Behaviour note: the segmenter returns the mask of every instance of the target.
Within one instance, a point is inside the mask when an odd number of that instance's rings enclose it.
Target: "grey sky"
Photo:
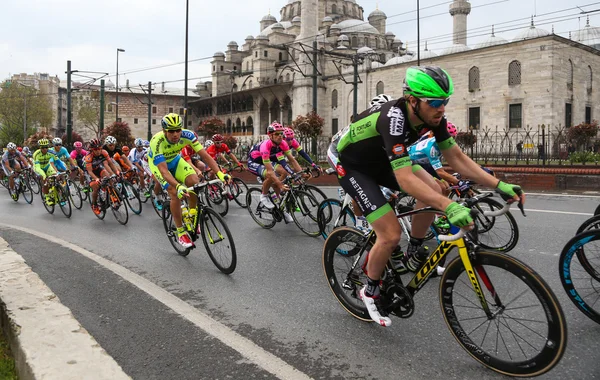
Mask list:
[[[183,62],[185,31],[185,0],[0,0],[3,21],[0,25],[0,81],[16,73],[47,72],[65,79],[66,61],[71,59],[73,70],[110,72],[113,83],[116,69],[116,48],[124,48],[126,52],[120,54],[119,69],[121,84],[128,78],[131,85],[148,82],[179,81],[166,85],[183,88],[184,65],[180,64],[158,69],[127,74],[128,71]],[[190,0],[189,60],[212,56],[217,51],[224,51],[228,42],[235,39],[241,47],[245,36],[259,34],[259,20],[270,11],[279,21],[279,12],[288,0],[255,0],[251,1],[229,0]],[[492,24],[496,24],[496,34],[510,40],[530,23],[528,19],[537,10],[536,24],[549,31],[555,26],[555,33],[565,36],[585,25],[585,14],[578,20],[579,9],[548,15],[543,14],[580,6],[587,11],[599,9],[600,3],[593,0],[578,0],[571,2],[552,0],[536,0],[471,0],[472,10],[468,18],[469,45],[473,45],[489,36]],[[416,12],[406,13],[416,9],[416,0],[356,0],[364,8],[365,18],[378,6],[388,15],[387,26],[412,50],[416,50]],[[438,53],[451,44],[452,20],[448,12],[449,0],[421,0],[421,41],[428,40],[428,47]],[[189,63],[189,86],[193,87],[200,76],[209,81],[210,59]],[[591,25],[600,26],[600,16],[593,12],[590,17]]]

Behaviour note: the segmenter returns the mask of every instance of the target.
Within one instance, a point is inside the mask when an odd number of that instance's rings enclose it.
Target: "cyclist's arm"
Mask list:
[[[458,184],[459,180],[455,177],[450,174],[451,173],[446,172],[443,168],[438,168],[440,169],[436,169],[436,172],[440,178],[441,178],[447,182],[452,185],[454,185]]]
[[[441,195],[432,189],[413,173],[410,159],[409,159],[407,155],[405,163],[396,163],[398,167],[394,170],[394,174],[398,183],[402,189],[404,191],[426,204],[439,210],[445,210],[452,201],[448,198]]]
[[[21,162],[23,163],[24,167],[25,168],[29,166],[29,164],[24,154],[21,154],[19,157]]]
[[[236,156],[230,151],[228,154],[238,167],[239,165],[240,167],[240,163]]]
[[[93,180],[99,180],[99,178],[94,174],[93,170],[92,161],[87,159],[84,159],[86,169],[88,173]]]
[[[452,168],[464,176],[484,186],[492,188],[496,188],[499,182],[499,180],[482,169],[478,164],[473,161],[465,154],[461,150],[458,146],[455,144],[442,150],[446,159]]]
[[[201,149],[201,150],[195,152],[200,155],[200,157],[205,164],[216,174],[221,173],[220,169],[216,161],[210,155],[205,149]]]

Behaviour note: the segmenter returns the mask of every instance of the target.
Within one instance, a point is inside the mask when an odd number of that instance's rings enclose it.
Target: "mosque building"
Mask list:
[[[279,19],[269,14],[261,18],[259,34],[247,36],[241,46],[231,40],[225,52],[215,52],[212,62],[212,81],[197,83],[197,93],[202,97],[189,105],[200,121],[210,117],[219,117],[227,126],[227,132],[239,136],[256,136],[264,134],[267,125],[275,119],[289,125],[296,116],[312,111],[313,104],[313,73],[317,73],[317,113],[325,119],[324,135],[330,135],[349,123],[353,111],[354,71],[350,61],[339,54],[358,59],[358,113],[367,108],[369,100],[378,94],[385,93],[394,97],[402,97],[402,82],[407,68],[417,65],[417,55],[421,65],[437,65],[447,70],[454,80],[455,92],[446,110],[447,117],[462,130],[470,128],[497,127],[501,129],[535,127],[541,124],[551,127],[568,126],[590,121],[600,116],[600,88],[593,83],[595,73],[600,73],[600,28],[593,27],[589,23],[566,38],[535,26],[534,20],[510,41],[496,35],[492,26],[490,37],[476,45],[468,45],[467,20],[472,5],[466,0],[453,0],[448,9],[453,20],[452,45],[436,53],[422,40],[420,54],[410,50],[403,41],[386,28],[387,15],[377,8],[365,18],[364,9],[354,0],[290,0],[281,10]],[[313,55],[313,43],[320,53]]]

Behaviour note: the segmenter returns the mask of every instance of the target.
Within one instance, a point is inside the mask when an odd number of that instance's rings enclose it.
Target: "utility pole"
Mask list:
[[[66,138],[67,140],[66,145],[71,148],[72,132],[72,111],[71,106],[72,108],[71,85],[71,73],[72,75],[71,66],[71,62],[69,59],[67,62],[67,125]]]
[[[417,66],[420,66],[420,7],[419,0],[417,0]]]
[[[27,132],[26,134],[27,128],[27,103],[26,98],[27,100],[27,93],[24,97],[24,111],[23,130],[24,135],[23,140],[23,147],[25,144],[25,142],[27,138]]]
[[[100,89],[100,107],[99,128],[99,135],[95,137],[99,138],[104,128],[104,120],[105,98],[105,80],[101,78],[100,84],[101,88]]]
[[[317,97],[318,91],[317,85],[318,87],[317,80],[317,63],[316,65],[317,59],[317,40],[313,41],[313,72],[312,76],[313,96],[313,110],[316,114],[317,110]]]
[[[357,116],[358,91],[358,57],[354,55],[353,60],[353,120],[356,120]]]
[[[152,115],[151,117],[152,105],[152,100],[151,96],[152,88],[152,83],[150,80],[148,83],[148,95],[147,93],[148,99],[148,125],[147,136],[147,140],[150,141],[152,137],[151,124],[152,119],[151,121]]]

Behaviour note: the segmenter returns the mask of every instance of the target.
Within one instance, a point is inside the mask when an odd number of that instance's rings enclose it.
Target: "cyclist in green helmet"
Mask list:
[[[403,87],[404,97],[381,104],[375,105],[358,115],[353,123],[335,136],[328,152],[329,159],[335,163],[340,184],[347,194],[353,197],[377,234],[377,241],[370,251],[365,271],[368,277],[367,285],[358,292],[373,320],[383,326],[389,326],[392,322],[381,309],[379,303],[379,281],[386,264],[400,240],[401,229],[392,209],[379,189],[380,185],[395,190],[403,190],[417,199],[417,208],[429,205],[446,213],[450,222],[455,226],[469,228],[473,223],[468,209],[442,195],[441,190],[433,177],[418,165],[413,165],[408,154],[408,147],[417,141],[420,135],[431,132],[444,156],[453,169],[483,185],[493,188],[506,200],[524,202],[525,197],[519,186],[505,183],[490,175],[463,153],[448,132],[445,107],[454,91],[453,81],[445,70],[432,66],[407,68]],[[425,235],[435,215],[423,213],[413,217],[411,244],[402,261],[409,270],[417,271],[428,255],[426,248],[422,246]]]

